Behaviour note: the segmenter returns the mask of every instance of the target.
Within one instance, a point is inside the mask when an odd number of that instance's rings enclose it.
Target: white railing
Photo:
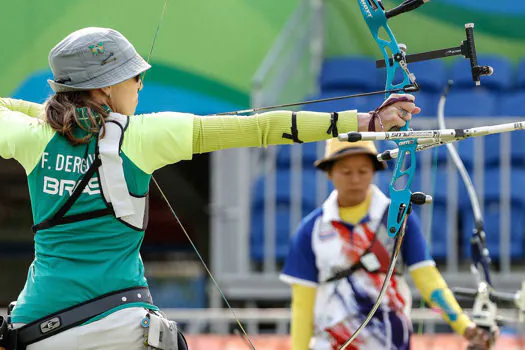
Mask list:
[[[186,334],[210,334],[209,329],[217,325],[222,325],[218,328],[225,330],[219,334],[229,334],[232,327],[236,328],[236,321],[231,311],[227,309],[222,308],[220,309],[164,309],[162,310],[170,320],[177,321],[181,326],[183,330]],[[251,308],[237,308],[233,310],[239,319],[244,325],[246,330],[249,335],[256,335],[261,333],[283,335],[289,334],[289,330],[291,314],[290,309],[286,308],[267,309]],[[423,323],[425,327],[425,334],[433,334],[435,326],[445,324],[445,322],[439,314],[429,309],[418,308],[411,311],[410,318],[413,323]],[[515,325],[516,315],[516,311],[512,309],[498,309],[498,316],[510,321],[505,324],[512,327]],[[0,316],[6,316],[6,309],[0,309]],[[470,313],[471,310],[465,308],[465,312]],[[263,331],[261,326],[266,327]]]

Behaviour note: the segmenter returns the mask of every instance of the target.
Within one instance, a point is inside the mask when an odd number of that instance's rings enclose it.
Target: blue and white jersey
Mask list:
[[[345,342],[366,317],[376,300],[384,280],[395,241],[388,236],[386,225],[386,214],[390,201],[377,187],[372,185],[372,196],[368,213],[357,226],[341,221],[337,199],[337,191],[332,192],[323,205],[304,218],[292,239],[289,253],[280,279],[289,284],[300,284],[317,288],[314,312],[314,330],[315,344],[312,349],[331,349]],[[421,231],[419,222],[415,214],[411,214],[408,219],[402,250],[394,275],[375,317],[355,341],[356,349],[407,349],[411,328],[411,324],[408,318],[411,306],[411,296],[410,291],[402,274],[403,266],[434,264]],[[379,270],[372,273],[360,268],[348,277],[331,282],[324,282],[336,272],[356,264],[365,253],[371,253],[371,263]]]

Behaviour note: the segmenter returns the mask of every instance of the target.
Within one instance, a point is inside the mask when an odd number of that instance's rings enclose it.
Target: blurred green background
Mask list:
[[[197,1],[171,0],[168,4],[152,57],[153,69],[148,73],[146,83],[159,88],[156,101],[143,101],[143,107],[153,105],[159,110],[175,106],[161,97],[176,95],[178,110],[200,113],[222,111],[229,108],[242,108],[248,105],[252,77],[297,4],[300,0],[201,0]],[[89,26],[112,27],[122,32],[136,47],[143,56],[147,58],[165,1],[160,0],[65,1],[16,0],[2,2],[4,16],[0,24],[2,35],[0,96],[12,95],[41,101],[50,93],[43,81],[49,74],[47,56],[50,48],[72,31]],[[466,22],[476,22],[476,40],[478,52],[504,55],[515,61],[525,55],[525,7],[522,2],[480,0],[476,1],[435,0],[416,11],[391,20],[390,24],[398,40],[408,45],[409,53],[458,45],[464,37],[463,27]],[[326,31],[325,56],[350,55],[368,55],[377,57],[379,52],[368,31],[355,1],[347,0],[325,0],[326,18],[325,23]],[[387,8],[402,1],[384,1]]]
[[[138,112],[170,110],[206,114],[246,108],[250,105],[250,94],[254,75],[300,0],[170,0],[162,21],[151,61],[153,67],[147,74]],[[144,57],[148,56],[164,5],[165,0],[3,0],[0,27],[2,42],[0,53],[0,96],[11,96],[42,103],[51,92],[45,80],[51,77],[47,59],[49,50],[70,32],[88,26],[112,27],[123,33]],[[509,58],[514,64],[525,56],[525,1],[495,0],[434,0],[421,9],[393,19],[390,25],[399,42],[407,44],[410,53],[456,46],[464,39],[464,23],[475,22],[477,51],[481,54],[495,54]],[[13,161],[0,160],[0,273],[10,281],[9,288],[0,288],[0,305],[15,297],[25,278],[25,271],[32,258],[31,214],[23,170]],[[178,213],[205,254],[208,241],[209,163],[205,155],[195,157],[191,164],[183,163],[159,172],[158,177],[166,187]],[[325,4],[325,56],[364,55],[379,58],[380,53],[365,24],[355,0],[326,0]],[[183,247],[192,254],[177,226],[157,194],[153,193],[150,232],[146,238],[145,258],[151,252],[159,259],[159,248]],[[387,9],[402,2],[398,0],[384,2]]]

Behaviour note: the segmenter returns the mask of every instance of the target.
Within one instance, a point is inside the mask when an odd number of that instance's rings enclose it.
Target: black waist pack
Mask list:
[[[0,348],[4,348],[7,350],[17,350],[17,337],[16,330],[11,329],[8,327],[8,323],[6,318],[0,316]]]

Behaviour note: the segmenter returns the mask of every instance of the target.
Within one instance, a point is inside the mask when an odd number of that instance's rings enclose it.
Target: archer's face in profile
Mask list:
[[[100,89],[103,93],[102,94],[98,93],[99,99],[102,99],[101,102],[109,105],[114,112],[120,113],[126,115],[134,115],[138,102],[138,95],[143,86],[140,75],[129,79],[115,85]],[[93,94],[97,95],[97,89]]]

